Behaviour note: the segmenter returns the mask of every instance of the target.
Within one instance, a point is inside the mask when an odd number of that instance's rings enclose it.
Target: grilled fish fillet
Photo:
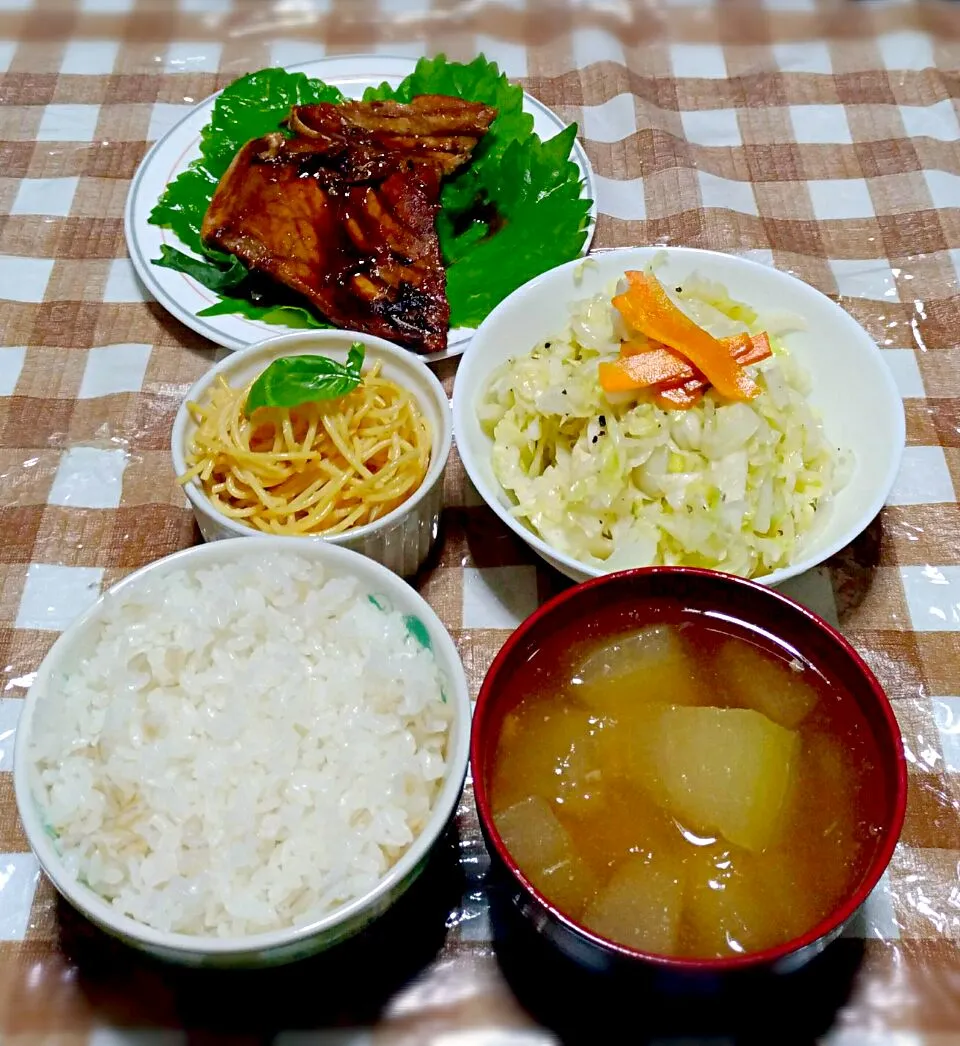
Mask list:
[[[329,140],[349,138],[353,131],[364,131],[376,143],[389,151],[402,154],[415,163],[433,165],[446,176],[468,161],[475,147],[497,115],[495,108],[442,95],[421,95],[406,104],[391,101],[349,102],[337,105],[327,103],[295,107],[290,111],[289,126],[299,136]]]
[[[392,162],[378,153],[330,154],[308,139],[287,139],[278,132],[249,142],[239,152],[218,186],[200,231],[205,243],[239,257],[252,271],[262,273],[304,295],[332,324],[386,338],[425,353],[445,348],[449,319],[444,270],[434,224],[439,204],[439,178],[436,171]]]
[[[335,325],[383,337],[424,353],[446,348],[449,319],[443,263],[435,227],[441,177],[465,162],[497,113],[488,107],[439,96],[425,96],[408,105],[384,102],[295,107],[288,122],[296,137],[288,139],[278,131],[244,145],[219,183],[201,226],[204,243],[240,258],[253,273],[263,274],[303,296]]]

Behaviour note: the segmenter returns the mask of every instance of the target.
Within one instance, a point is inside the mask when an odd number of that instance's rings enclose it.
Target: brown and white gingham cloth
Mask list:
[[[766,6],[607,0],[0,0],[0,669],[0,1038],[4,1043],[157,1044],[216,1038],[355,1046],[368,1043],[547,1044],[564,1037],[599,1043],[621,1041],[585,996],[580,1017],[570,1000],[591,989],[513,943],[496,945],[483,874],[487,866],[468,787],[453,838],[422,885],[366,939],[290,971],[215,976],[166,970],[105,939],[60,902],[39,874],[16,817],[9,766],[19,709],[36,667],[60,631],[117,577],[198,539],[167,456],[170,425],[182,393],[213,361],[216,350],[168,316],[138,285],[126,256],[121,216],[129,182],[150,144],[204,96],[251,69],[345,53],[446,54],[463,60],[483,51],[543,102],[578,123],[597,176],[599,216],[595,247],[671,242],[741,253],[792,272],[840,300],[881,345],[905,400],[909,443],[900,477],[881,520],[825,570],[799,579],[790,591],[841,625],[887,687],[904,732],[912,786],[905,831],[892,866],[854,932],[831,950],[828,966],[784,994],[780,1024],[770,1017],[756,1042],[826,1041],[841,1046],[909,1046],[958,1042],[960,1011],[960,480],[960,76],[960,8],[949,4],[768,1]],[[455,456],[448,471],[442,548],[417,583],[456,638],[474,691],[508,631],[565,582],[538,562],[476,499]],[[735,1021],[711,1025],[661,999],[636,1000],[635,1034],[731,1042]],[[553,994],[538,992],[539,975],[559,978]],[[439,365],[448,387],[457,364]]]

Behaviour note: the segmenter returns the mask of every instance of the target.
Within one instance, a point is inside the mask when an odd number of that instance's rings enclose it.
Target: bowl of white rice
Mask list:
[[[194,965],[259,965],[296,960],[360,931],[394,902],[415,879],[456,807],[466,773],[471,707],[464,672],[453,641],[427,603],[394,573],[360,554],[322,542],[289,543],[271,536],[197,546],[151,564],[115,585],[59,638],[41,665],[19,721],[13,776],[20,818],[41,866],[63,896],[104,931],[161,958]]]

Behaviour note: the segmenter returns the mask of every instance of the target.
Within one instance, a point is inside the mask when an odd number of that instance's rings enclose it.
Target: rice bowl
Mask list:
[[[160,561],[121,582],[56,642],[27,698],[17,742],[15,776],[18,805],[31,844],[58,889],[103,928],[162,956],[188,962],[255,963],[297,958],[364,926],[411,882],[456,804],[465,771],[470,711],[462,668],[451,639],[421,598],[386,570],[355,553],[317,542],[293,550],[269,537],[201,546]]]

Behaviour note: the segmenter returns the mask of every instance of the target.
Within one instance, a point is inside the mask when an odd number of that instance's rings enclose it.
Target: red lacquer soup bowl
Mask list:
[[[483,683],[473,719],[471,749],[473,781],[482,829],[497,872],[507,877],[514,903],[538,932],[578,964],[598,970],[616,970],[644,965],[683,975],[715,975],[739,970],[794,971],[820,953],[839,935],[870,894],[889,863],[903,824],[907,790],[906,769],[900,733],[888,699],[870,669],[841,635],[813,612],[771,589],[734,576],[691,568],[659,567],[612,573],[569,589],[540,608],[512,634],[493,663]],[[494,762],[504,717],[517,706],[534,671],[548,673],[569,646],[677,620],[701,622],[716,631],[737,635],[756,645],[810,667],[831,693],[830,714],[838,724],[838,736],[848,736],[842,728],[845,717],[870,744],[872,758],[858,761],[861,789],[871,805],[869,837],[859,841],[858,873],[854,873],[841,901],[805,932],[772,947],[711,958],[681,957],[644,951],[608,940],[563,912],[533,885],[511,854],[495,825],[491,795]],[[510,773],[509,763],[499,773]],[[859,757],[844,749],[851,760]]]

